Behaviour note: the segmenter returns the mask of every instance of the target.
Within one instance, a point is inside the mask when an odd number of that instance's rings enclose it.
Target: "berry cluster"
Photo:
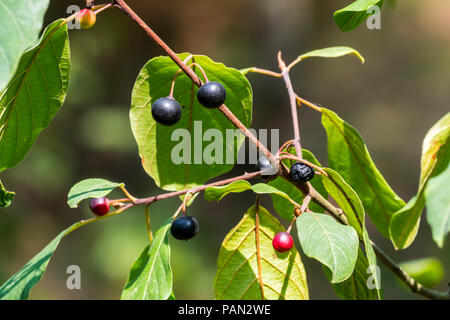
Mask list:
[[[153,103],[151,109],[152,115],[155,121],[160,124],[166,126],[171,126],[177,123],[181,119],[182,109],[179,103],[175,100],[171,94],[167,97],[160,98]],[[227,95],[226,90],[221,83],[212,81],[212,82],[209,81],[200,87],[197,93],[197,99],[201,105],[202,105],[206,108],[211,109],[220,107],[225,101]]]

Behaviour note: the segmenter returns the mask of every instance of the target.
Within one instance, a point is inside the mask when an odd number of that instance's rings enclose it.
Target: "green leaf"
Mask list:
[[[364,243],[367,259],[368,260],[367,265],[373,277],[375,290],[373,289],[380,300],[382,296],[380,279],[376,276],[378,272],[378,268],[376,256],[371,243],[369,236],[365,227],[365,215],[364,208],[357,194],[342,178],[338,173],[331,169],[327,168],[322,168],[328,175],[328,177],[322,176],[325,188],[326,188],[330,195],[344,212],[346,216],[350,226],[354,227],[357,232],[359,237]]]
[[[354,29],[364,22],[372,14],[367,12],[371,8],[376,5],[381,9],[383,4],[383,0],[357,0],[352,3],[348,6],[342,9],[335,12],[334,17],[335,21],[339,27],[343,31],[350,31]]]
[[[421,284],[426,287],[432,287],[438,284],[443,280],[445,273],[444,268],[442,264],[439,259],[433,258],[424,258],[420,259],[414,260],[400,263],[400,267],[413,278]]]
[[[427,220],[431,228],[433,239],[440,248],[443,248],[445,240],[450,230],[450,200],[449,196],[450,192],[450,167],[449,162],[450,156],[448,150],[450,149],[447,144],[446,150],[447,151],[445,156],[447,160],[446,161],[445,170],[439,173],[438,172],[430,178],[425,189],[425,197],[427,212]]]
[[[4,187],[1,181],[0,182],[0,207],[8,207],[11,203],[15,196],[15,193],[13,192],[7,191]]]
[[[376,300],[380,299],[376,289],[370,289],[367,282],[369,275],[367,272],[369,267],[369,263],[367,259],[361,249],[358,249],[358,256],[353,274],[346,280],[340,283],[332,284],[333,289],[340,298],[347,300]],[[330,282],[332,274],[328,268],[324,267],[324,271]]]
[[[62,232],[41,251],[35,256],[22,268],[0,287],[0,299],[5,300],[27,300],[30,291],[39,281],[42,277],[51,258],[62,238],[84,223],[83,221],[76,223]]]
[[[13,167],[20,162],[31,148],[41,131],[47,127],[63,103],[68,89],[70,68],[70,52],[67,25],[63,20],[57,20],[48,26],[38,44],[33,48],[23,54],[13,79],[8,85],[0,99],[0,171]]]
[[[151,245],[147,246],[132,267],[130,274],[121,296],[121,300],[166,300],[170,298],[172,294],[172,271],[170,265],[170,248],[168,232],[171,226],[172,220],[170,217],[157,232]]]
[[[116,188],[124,185],[123,183],[119,183],[111,182],[107,180],[96,178],[92,178],[90,179],[82,180],[76,184],[70,189],[67,202],[70,208],[77,208],[79,203],[84,200],[90,198],[98,198],[106,196]]]
[[[329,166],[340,174],[345,181],[357,192],[361,200],[366,211],[377,228],[385,237],[389,237],[389,223],[393,214],[402,208],[405,204],[403,200],[393,191],[374,164],[361,136],[354,128],[345,122],[333,112],[325,108],[321,108],[322,116],[322,123],[327,133]]]
[[[373,281],[371,283],[374,287],[377,293],[378,298],[380,301],[383,297],[382,293],[380,269],[377,263],[377,258],[367,231],[364,227],[363,234],[363,239],[365,250],[366,256],[368,261],[370,273]]]
[[[294,247],[290,251],[283,253],[276,252],[272,246],[272,240],[275,234],[285,230],[278,222],[265,208],[253,206],[247,212],[239,223],[229,233],[224,240],[218,256],[218,268],[214,283],[216,299],[221,300],[242,300],[265,299],[270,300],[281,299],[285,300],[296,299],[308,299],[308,291],[305,271],[298,252]],[[259,220],[259,228],[256,227]],[[259,247],[257,240],[259,236]]]
[[[297,224],[298,236],[304,253],[309,257],[317,260],[328,267],[332,273],[332,283],[339,283],[349,278],[353,273],[358,255],[359,241],[357,233],[353,227],[340,224],[330,216],[323,214],[304,212],[297,220]]]
[[[281,197],[292,204],[298,206],[287,194],[270,185],[263,183],[252,185],[247,181],[243,180],[239,180],[229,184],[225,186],[215,187],[208,187],[205,191],[205,200],[210,201],[220,201],[222,198],[231,193],[240,193],[251,189],[254,193],[264,195],[262,194],[266,194],[275,195]]]
[[[133,90],[130,115],[132,129],[137,142],[144,169],[155,181],[158,186],[167,190],[179,190],[202,185],[207,181],[232,169],[244,138],[220,111],[205,108],[199,104],[196,98],[197,89],[185,74],[179,74],[176,81],[174,98],[184,107],[181,120],[175,125],[168,127],[157,124],[151,114],[151,105],[157,99],[168,95],[174,76],[179,69],[177,65],[168,57],[156,57],[148,62],[140,72]],[[214,62],[206,56],[194,56],[195,62],[203,67],[210,81],[218,81],[222,83],[227,91],[226,105],[240,120],[245,126],[249,127],[251,123],[252,111],[252,91],[249,82],[238,70],[226,67],[222,64]],[[178,55],[182,59],[188,57],[188,53]],[[227,139],[227,130],[232,133],[231,139]],[[203,139],[203,133],[212,135]],[[200,77],[202,76],[199,70],[195,68]]]
[[[224,186],[214,187],[209,187],[205,189],[205,196],[204,196],[206,201],[215,201],[219,202],[221,200],[227,195],[231,193],[239,193],[251,190],[252,186],[248,181],[244,180],[239,180]]]
[[[301,191],[295,186],[281,177],[278,177],[268,183],[270,185],[285,193],[293,200],[297,203],[301,204],[304,197]],[[294,207],[292,203],[284,199],[277,196],[272,196],[273,205],[276,212],[282,217],[288,220],[292,220],[294,213]],[[329,197],[320,177],[316,176],[310,181],[315,189],[325,198]],[[322,166],[310,151],[303,149],[302,154],[304,159],[320,167]],[[315,212],[323,212],[325,209],[314,203],[310,203],[310,209]],[[283,160],[283,161],[289,169],[295,162],[294,160]],[[295,149],[290,147],[289,153],[296,155]]]
[[[338,47],[330,47],[322,49],[320,49],[308,52],[298,57],[297,60],[300,61],[304,60],[308,58],[316,57],[327,58],[336,58],[341,57],[347,55],[354,55],[358,58],[359,58],[362,63],[366,62],[365,61],[364,57],[356,50],[350,47],[340,46],[336,46]]]
[[[330,196],[336,201],[339,206],[344,212],[350,225],[355,228],[360,238],[362,238],[365,221],[365,217],[364,208],[357,194],[342,178],[336,171],[328,168],[322,168],[329,176],[322,175],[322,180],[325,187]]]
[[[449,204],[448,195],[450,191],[448,180],[447,168],[450,160],[450,148],[449,144],[450,134],[450,113],[448,113],[429,130],[424,140],[422,151],[420,183],[417,194],[411,199],[405,207],[400,210],[392,217],[390,225],[390,236],[394,246],[398,249],[403,249],[408,247],[412,243],[416,236],[419,226],[421,215],[426,202],[425,195],[428,194],[429,209],[429,213],[432,223],[433,237],[436,239],[438,244],[443,244],[443,240],[449,229]],[[431,188],[426,192],[427,185],[432,178]]]
[[[49,0],[35,0],[32,2],[28,0],[2,0],[0,3],[0,20],[2,23],[0,30],[0,93],[4,89],[14,73],[19,62],[20,58],[24,51],[33,45],[37,40],[43,24],[44,16],[49,4]]]

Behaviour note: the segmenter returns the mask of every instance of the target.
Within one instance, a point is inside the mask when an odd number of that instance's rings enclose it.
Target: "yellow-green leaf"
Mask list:
[[[416,237],[419,226],[421,214],[425,205],[425,190],[430,179],[434,177],[439,181],[438,175],[443,172],[445,178],[445,170],[448,166],[450,158],[449,146],[450,134],[450,113],[448,113],[431,128],[424,139],[422,151],[420,180],[417,194],[409,201],[407,205],[400,210],[392,217],[389,228],[391,241],[397,249],[404,249],[409,247]],[[448,223],[449,216],[446,212],[445,208],[449,206],[448,195],[450,191],[448,181],[439,184],[437,188],[432,184],[431,187],[436,191],[432,193],[427,192],[431,210],[427,213],[431,216],[431,224],[435,238],[442,239],[438,244],[443,242],[442,231],[438,237],[435,232],[444,225],[444,230],[448,230],[449,222]],[[433,210],[435,202],[433,196],[441,194],[439,202],[444,204],[436,206],[437,210]]]
[[[276,252],[272,246],[272,240],[275,234],[284,230],[280,223],[264,208],[253,206],[247,212],[239,223],[229,233],[224,240],[218,258],[218,268],[214,283],[216,299],[225,300],[242,300],[265,299],[269,300],[282,299],[290,300],[295,299],[308,299],[309,297],[305,271],[300,256],[295,247],[284,253]]]

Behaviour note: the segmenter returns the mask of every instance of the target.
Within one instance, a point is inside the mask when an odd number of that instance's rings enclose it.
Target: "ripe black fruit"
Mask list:
[[[276,171],[269,159],[263,156],[261,156],[258,160],[256,166],[257,171],[262,171],[261,176],[270,176],[275,174],[277,172]]]
[[[170,126],[175,124],[181,119],[182,109],[179,103],[174,99],[170,97],[164,97],[159,99],[154,102],[151,109],[152,115],[155,121],[161,124],[166,126]]]
[[[172,222],[171,231],[172,236],[177,239],[180,240],[188,240],[194,237],[199,231],[199,225],[197,221],[194,217],[188,216],[184,216],[177,219]]]
[[[197,99],[204,107],[209,108],[217,108],[221,106],[225,102],[227,94],[226,90],[221,83],[212,81],[214,82],[208,82],[201,86],[197,94]]]
[[[299,162],[296,162],[290,169],[290,177],[296,182],[305,182],[309,181],[314,177],[315,173],[313,169],[309,166],[303,163]]]

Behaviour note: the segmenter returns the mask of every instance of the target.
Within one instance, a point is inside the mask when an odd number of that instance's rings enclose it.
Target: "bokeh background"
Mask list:
[[[208,55],[213,59],[237,68],[253,66],[276,70],[276,52],[281,49],[287,62],[309,50],[330,46],[343,45],[354,47],[364,55],[367,61],[363,66],[353,56],[335,60],[309,59],[291,71],[295,90],[304,97],[336,111],[362,134],[376,164],[399,195],[407,200],[416,193],[422,140],[429,128],[449,110],[450,60],[450,2],[446,0],[388,2],[382,13],[382,30],[370,30],[364,25],[349,33],[342,33],[333,21],[333,12],[351,2],[343,0],[215,0],[194,0],[146,1],[130,0],[129,4],[177,51]],[[0,209],[0,282],[6,280],[63,229],[74,222],[91,216],[86,203],[77,210],[67,208],[66,196],[70,187],[81,179],[95,177],[125,182],[132,193],[140,197],[161,193],[142,168],[130,127],[128,115],[132,88],[140,68],[151,58],[164,53],[135,25],[115,8],[100,15],[96,26],[88,31],[70,31],[73,68],[69,93],[65,104],[48,129],[44,131],[31,151],[20,165],[3,173],[2,178],[8,188],[17,192],[17,198],[9,209]],[[136,208],[124,214],[86,227],[65,238],[56,252],[43,279],[30,294],[32,299],[118,299],[132,264],[146,244],[147,239],[143,208]],[[189,210],[201,223],[201,233],[190,242],[172,241],[175,295],[179,298],[214,299],[213,282],[216,269],[216,259],[222,240],[255,199],[251,193],[227,197],[221,204],[205,203],[200,197]],[[281,139],[291,139],[291,126],[287,95],[281,81],[260,75],[249,75],[254,92],[254,128],[281,128]],[[438,257],[444,264],[447,274],[437,289],[445,289],[449,279],[450,253],[447,245],[442,251],[433,243],[427,222],[422,219],[419,235],[411,248],[396,253],[390,243],[371,228],[370,233],[375,241],[399,262],[422,257]],[[303,144],[326,165],[326,139],[318,114],[304,108],[300,112]],[[302,255],[307,272],[311,299],[336,299],[318,263]],[[385,297],[389,299],[413,299],[420,298],[404,289],[384,267],[382,277]],[[151,209],[153,227],[157,226],[175,211],[179,200],[157,202]],[[46,17],[47,23],[64,16],[69,5],[84,5],[82,0],[53,0]],[[66,287],[66,268],[74,263],[82,269],[82,289],[70,291]],[[240,174],[251,167],[237,166],[231,174]],[[271,209],[271,202],[266,200],[264,205]]]

